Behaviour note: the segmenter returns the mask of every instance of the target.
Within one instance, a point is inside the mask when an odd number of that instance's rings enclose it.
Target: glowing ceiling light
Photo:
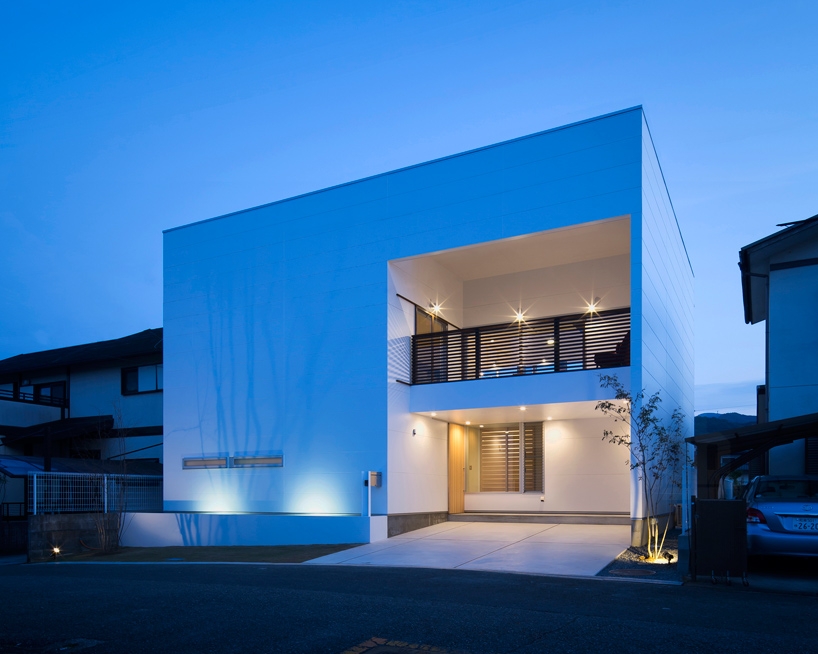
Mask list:
[[[547,420],[550,420],[548,421],[552,420],[552,417],[549,416],[548,418],[547,416]]]
[[[525,406],[521,406],[520,409],[521,411],[525,411],[526,409],[526,407]]]
[[[465,423],[466,425],[470,425],[471,423],[470,421],[466,421]]]
[[[481,428],[483,428],[485,426],[481,424],[481,425],[478,426]]]
[[[432,307],[432,312],[436,314],[440,312],[441,310],[441,305],[439,304],[434,304]]]
[[[521,322],[524,320],[524,314],[520,311],[519,311],[515,313],[516,321]]]
[[[430,415],[433,417],[437,415],[436,412],[432,412]]]

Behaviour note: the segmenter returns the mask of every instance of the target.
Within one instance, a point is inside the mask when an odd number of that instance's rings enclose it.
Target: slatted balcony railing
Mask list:
[[[416,335],[412,339],[412,384],[423,384],[620,367],[630,365],[630,309],[626,308],[598,312],[537,319],[510,324],[494,325]]]
[[[67,398],[38,395],[5,389],[0,389],[0,399],[43,405],[61,407],[68,407],[68,402]]]

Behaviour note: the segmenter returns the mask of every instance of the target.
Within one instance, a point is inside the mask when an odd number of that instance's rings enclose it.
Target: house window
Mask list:
[[[121,374],[121,386],[123,395],[160,391],[163,389],[163,364],[153,364],[151,365],[123,368]]]
[[[470,444],[467,465],[469,472],[479,468],[479,476],[470,475],[468,491],[491,492],[542,492],[544,487],[543,462],[543,436],[542,423],[510,423],[512,424],[488,425],[478,430],[477,439],[469,439]]]
[[[416,315],[415,334],[426,334],[447,331],[449,324],[445,320],[426,311],[420,307],[416,307]]]
[[[48,399],[65,399],[65,384],[64,380],[59,382],[54,382],[34,385],[33,389],[34,399],[36,401],[48,401]]]

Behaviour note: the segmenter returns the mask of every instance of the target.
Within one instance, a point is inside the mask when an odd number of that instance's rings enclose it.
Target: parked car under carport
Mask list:
[[[818,475],[763,475],[755,478],[747,487],[744,496],[747,506],[747,538],[749,555],[818,556]]]

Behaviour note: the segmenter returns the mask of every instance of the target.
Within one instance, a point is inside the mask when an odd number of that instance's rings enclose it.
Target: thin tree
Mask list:
[[[123,459],[119,474],[92,473],[88,476],[95,495],[94,508],[92,514],[98,537],[99,548],[93,548],[83,543],[86,548],[112,554],[119,549],[126,515],[129,486],[129,480],[127,472],[127,460]],[[113,402],[113,424],[110,429],[97,425],[97,443],[101,445],[106,440],[115,442],[120,455],[126,451],[126,432],[123,425],[123,419],[121,407],[118,402]]]
[[[619,380],[616,375],[600,375],[600,386],[614,391],[616,399],[599,401],[595,408],[613,420],[615,428],[604,430],[603,440],[626,447],[631,455],[628,461],[631,470],[637,471],[645,504],[648,537],[646,558],[649,562],[658,560],[666,537],[670,520],[666,521],[665,528],[660,541],[658,518],[661,499],[675,488],[680,488],[682,464],[685,453],[683,435],[684,414],[679,407],[674,410],[668,423],[664,425],[660,413],[661,398],[659,391],[648,396],[643,389],[633,396]]]

